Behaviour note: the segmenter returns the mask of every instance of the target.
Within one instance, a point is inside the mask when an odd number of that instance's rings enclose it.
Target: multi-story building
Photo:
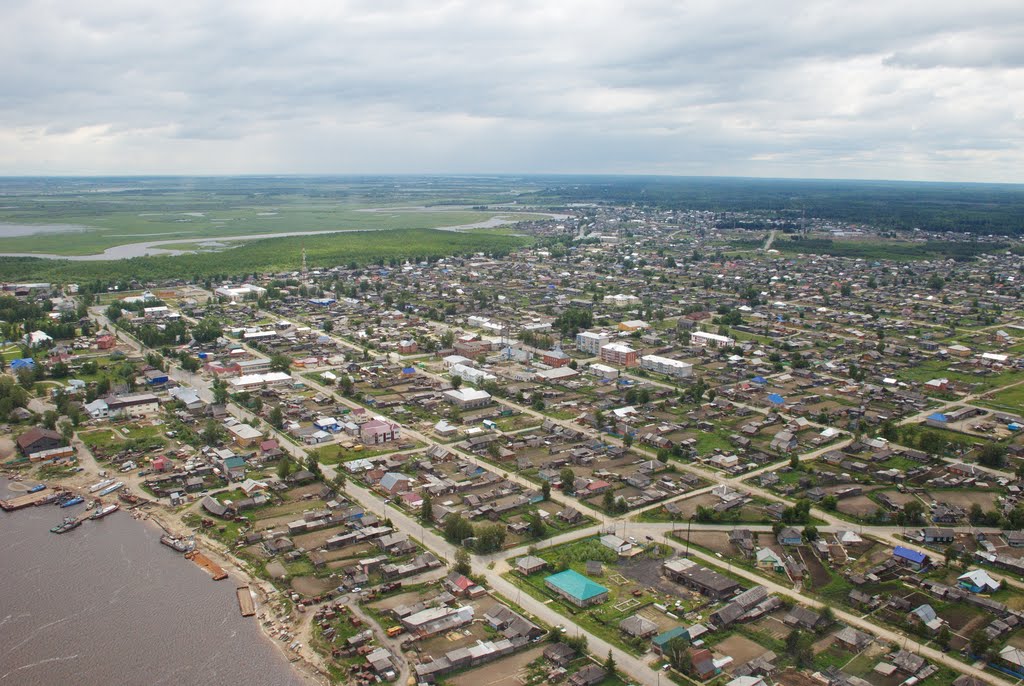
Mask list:
[[[600,355],[601,359],[607,362],[624,366],[636,366],[638,362],[638,352],[626,344],[614,343],[610,343],[600,347]]]
[[[640,365],[643,369],[667,375],[676,378],[688,378],[692,376],[692,365],[681,361],[654,355],[645,355],[640,358]]]

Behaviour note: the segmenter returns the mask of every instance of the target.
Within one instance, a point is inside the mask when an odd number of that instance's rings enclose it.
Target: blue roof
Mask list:
[[[926,559],[926,555],[917,551],[912,550],[902,546],[897,546],[894,550],[894,556],[903,559],[919,564],[923,563]]]
[[[775,393],[768,395],[768,400],[772,403],[778,405],[784,404],[784,398],[781,396]]]
[[[928,419],[936,421],[945,422],[947,421],[947,417],[941,413],[935,413],[928,416]]]
[[[753,383],[763,384],[767,383],[767,380],[762,376],[757,376],[752,379]]]
[[[545,581],[577,599],[586,600],[607,592],[607,588],[572,570],[567,570],[547,577]]]
[[[11,360],[9,366],[12,370],[34,366],[34,362],[33,358],[19,358]]]
[[[402,372],[406,374],[410,374],[415,373],[415,368],[411,366],[408,366],[403,368]]]

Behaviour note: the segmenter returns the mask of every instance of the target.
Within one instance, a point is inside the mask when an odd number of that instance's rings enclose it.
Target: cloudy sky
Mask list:
[[[92,0],[88,2],[4,0],[0,41],[0,174],[604,172],[1024,182],[1024,5],[1020,0],[955,2],[943,0],[784,1],[676,0],[328,0],[313,3],[300,0]]]

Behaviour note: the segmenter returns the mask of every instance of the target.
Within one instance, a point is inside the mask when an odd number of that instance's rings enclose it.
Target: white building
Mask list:
[[[460,409],[473,409],[489,405],[492,401],[491,395],[485,391],[474,389],[460,389],[456,390],[449,390],[444,393],[446,400],[455,405]]]
[[[690,344],[697,347],[709,347],[714,348],[731,347],[735,345],[735,340],[730,337],[702,331],[695,331],[690,334]]]
[[[275,386],[292,382],[292,377],[288,374],[284,372],[271,372],[264,374],[257,374],[245,375],[230,379],[228,383],[231,388],[232,392],[239,392],[256,389],[265,386]]]
[[[692,376],[692,365],[688,363],[673,359],[654,355],[645,355],[640,358],[640,365],[643,369],[667,375],[676,378],[688,378]]]
[[[244,284],[236,287],[228,286],[218,287],[215,291],[216,295],[225,297],[232,303],[237,302],[251,298],[257,298],[266,293],[266,289],[262,287],[248,284]]]
[[[496,376],[482,370],[473,368],[463,364],[454,364],[449,371],[452,376],[456,376],[471,384],[478,385],[488,381],[497,381]]]
[[[616,307],[622,307],[638,305],[641,301],[641,299],[634,295],[620,294],[604,296],[603,300],[604,304]]]
[[[608,334],[601,332],[581,332],[577,334],[575,343],[577,350],[594,355],[599,354],[601,347],[609,343],[611,339]]]

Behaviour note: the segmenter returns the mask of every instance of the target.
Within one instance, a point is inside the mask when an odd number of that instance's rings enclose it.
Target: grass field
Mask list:
[[[205,253],[176,256],[140,257],[122,260],[72,261],[26,257],[0,257],[0,272],[9,280],[39,280],[59,283],[98,280],[105,282],[131,279],[206,278],[248,273],[299,269],[304,248],[310,267],[331,267],[343,264],[387,263],[398,260],[435,258],[479,252],[506,253],[529,242],[524,238],[491,234],[464,233],[425,229],[397,229],[388,231],[353,232],[300,237],[270,238],[246,242],[235,248],[219,253]]]

